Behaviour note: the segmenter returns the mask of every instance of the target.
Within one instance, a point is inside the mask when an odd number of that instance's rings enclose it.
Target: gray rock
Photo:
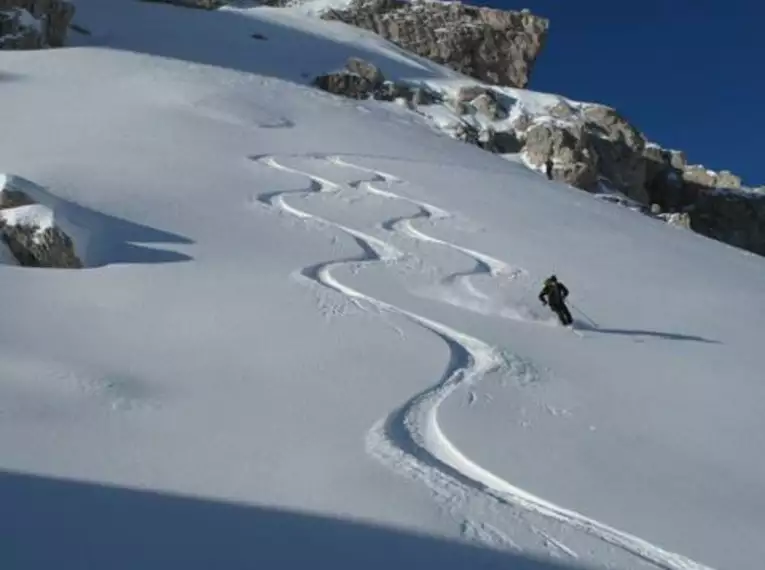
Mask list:
[[[476,111],[493,120],[502,120],[508,117],[508,112],[502,105],[495,92],[489,90],[472,100],[471,104],[476,110]]]
[[[730,189],[742,189],[742,181],[740,177],[730,172],[730,171],[725,170],[717,173],[717,178],[715,184],[717,188]]]
[[[424,87],[416,87],[412,93],[412,103],[416,106],[424,106],[431,105],[442,102],[442,99],[440,95]]]
[[[512,120],[512,128],[519,136],[524,137],[526,133],[533,123],[533,118],[528,112],[522,111]]]
[[[385,80],[384,76],[377,66],[367,61],[353,57],[348,59],[345,68],[348,72],[358,75],[369,83],[374,88],[378,88]]]
[[[660,214],[659,217],[668,223],[668,224],[686,229],[692,229],[692,223],[690,214],[685,212],[676,212],[674,213],[670,213]]]
[[[346,68],[338,72],[322,75],[316,78],[313,83],[316,87],[331,93],[355,99],[365,99],[371,97],[377,92],[385,93],[392,91],[388,88],[383,89],[385,78],[381,71],[373,64],[357,58],[350,58],[346,64]]]
[[[25,193],[19,190],[15,190],[7,188],[3,188],[0,192],[0,210],[35,204],[36,202]]]
[[[69,268],[82,268],[84,263],[76,256],[73,241],[59,228],[47,228],[41,231],[37,227],[27,226],[8,226],[0,219],[0,233],[4,242],[20,265],[28,267]]]
[[[526,131],[523,150],[528,160],[538,168],[551,164],[550,175],[552,179],[564,182],[585,190],[595,191],[598,179],[598,157],[588,145],[588,137],[582,125],[571,125],[552,122],[534,124]]]
[[[492,129],[487,129],[479,134],[479,146],[488,151],[499,154],[514,154],[520,152],[522,145],[515,133],[506,131],[496,131]]]
[[[382,101],[394,101],[402,98],[412,107],[440,102],[440,96],[425,87],[417,87],[401,82],[386,81],[384,75],[381,70],[371,63],[358,58],[350,58],[344,69],[338,72],[322,75],[314,79],[313,85],[321,89],[334,94],[356,99],[365,99],[372,98]]]
[[[74,245],[71,239],[63,230],[56,226],[43,228],[29,224],[8,223],[8,218],[0,215],[0,237],[19,265],[33,267],[47,267],[78,268],[84,265],[77,255]],[[27,209],[31,206],[35,207],[37,202],[25,192],[6,185],[0,188],[0,211],[6,212],[18,209]]]
[[[681,170],[685,169],[687,165],[687,161],[685,153],[681,151],[675,150],[669,150],[669,157],[671,166],[676,169]]]
[[[646,165],[644,155],[646,141],[642,134],[624,118],[612,108],[598,105],[584,107],[582,113],[585,120],[590,143],[598,157],[599,174],[614,187],[641,204],[648,204],[649,196],[646,190]]]
[[[707,169],[700,165],[692,165],[686,167],[682,173],[682,177],[685,182],[706,188],[715,188],[737,190],[743,188],[741,178],[728,171],[715,172]]]
[[[747,196],[741,194],[723,193],[701,190],[696,196],[692,206],[689,210],[691,229],[712,238],[751,251],[760,255],[765,255],[765,197]]]
[[[576,118],[577,114],[577,110],[573,107],[565,100],[561,99],[557,104],[549,109],[550,114],[555,118],[565,120],[571,120]]]
[[[71,3],[64,0],[0,0],[0,49],[39,49],[49,47],[58,47],[64,45],[70,24],[75,12],[75,8]],[[34,18],[39,21],[39,25],[33,26],[26,26],[24,22],[23,11],[27,12]]]
[[[481,147],[481,134],[477,128],[465,122],[460,122],[455,129],[454,137],[458,140]]]
[[[323,14],[322,18],[337,20],[372,31],[412,52],[488,83],[520,87],[527,86],[533,65],[545,42],[549,25],[549,21],[526,12],[505,11],[467,5],[457,2],[446,3],[421,1],[407,2],[403,0],[355,0],[344,10],[330,10]]]
[[[465,103],[470,102],[489,91],[486,88],[478,85],[469,85],[460,87],[456,95],[456,101]]]
[[[373,87],[368,81],[357,75],[346,72],[338,72],[317,77],[312,83],[317,87],[330,93],[356,99],[365,99],[370,97],[374,91]]]

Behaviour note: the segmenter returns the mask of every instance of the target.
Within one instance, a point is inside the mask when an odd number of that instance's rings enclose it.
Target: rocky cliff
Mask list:
[[[64,0],[0,0],[0,49],[38,49],[46,47],[61,47],[65,42],[69,26],[75,10],[73,5]]]
[[[613,196],[620,193],[645,213],[659,214],[672,223],[686,226],[702,234],[765,256],[765,188],[748,188],[743,185],[740,178],[729,171],[715,172],[698,165],[689,165],[683,152],[665,149],[648,141],[645,135],[614,109],[602,105],[577,103],[561,98],[546,96],[547,104],[527,105],[533,94],[526,92],[526,102],[518,94],[490,87],[488,97],[509,106],[500,112],[485,110],[486,93],[477,97],[475,87],[467,87],[452,97],[452,108],[461,114],[461,121],[475,129],[477,145],[504,132],[513,135],[527,164],[545,173],[548,177],[591,192]],[[497,152],[513,152],[509,150],[489,148]],[[462,138],[458,128],[454,136]]]
[[[384,0],[354,0],[343,10],[328,10],[321,16],[373,31],[407,50],[487,83],[520,87],[527,85],[533,65],[544,44],[548,29],[548,21],[524,11],[519,12],[477,7],[455,2]]]
[[[327,91],[353,98],[373,98],[384,101],[399,100],[417,112],[433,119],[439,128],[456,138],[499,154],[520,154],[528,166],[544,173],[547,177],[582,189],[724,242],[765,256],[765,191],[743,187],[739,177],[727,171],[717,173],[687,162],[683,152],[665,149],[648,141],[644,134],[614,109],[603,105],[579,103],[562,97],[509,88],[466,83],[456,90],[447,88],[435,92],[427,88],[385,81],[382,72],[369,63],[351,60],[345,70],[318,77],[314,84]],[[444,122],[449,113],[453,119]]]

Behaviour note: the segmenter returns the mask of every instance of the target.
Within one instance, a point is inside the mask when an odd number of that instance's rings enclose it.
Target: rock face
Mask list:
[[[521,153],[529,165],[546,173],[549,178],[592,192],[617,191],[617,195],[604,196],[614,201],[657,216],[671,224],[690,229],[707,236],[765,256],[765,193],[743,186],[740,178],[728,171],[714,172],[700,166],[688,165],[684,153],[648,143],[644,135],[614,109],[600,105],[574,103],[562,98],[531,114],[520,102],[498,88],[474,85],[462,86],[446,103],[461,122],[450,132],[455,138],[496,153]]]
[[[690,226],[693,230],[718,240],[765,256],[765,196],[748,196],[730,193],[701,192],[692,205],[686,210],[690,220]]]
[[[65,42],[69,26],[75,10],[73,5],[64,0],[0,0],[0,49],[38,49],[48,47],[61,47]]]
[[[625,119],[613,109],[599,105],[591,105],[583,108],[584,128],[585,135],[598,158],[598,174],[609,181],[611,185],[622,191],[629,197],[643,204],[648,203],[648,196],[645,190],[646,169],[643,154],[646,143],[644,136]]]
[[[585,190],[594,191],[598,180],[598,159],[590,145],[589,138],[581,125],[561,125],[551,121],[533,123],[523,134],[523,151],[528,161],[538,168],[545,167],[548,171],[548,176],[552,179],[564,182]]]
[[[410,2],[399,0],[354,0],[346,10],[328,10],[321,18],[337,20],[372,31],[414,53],[491,84],[523,87],[527,85],[533,65],[545,42],[549,25],[549,21],[526,12],[506,11],[466,5],[458,2],[442,2],[417,0]]]
[[[83,268],[83,263],[76,253],[73,240],[56,224],[53,212],[46,206],[39,204],[23,191],[11,188],[5,182],[0,188],[0,238],[18,265],[30,267],[65,268]]]

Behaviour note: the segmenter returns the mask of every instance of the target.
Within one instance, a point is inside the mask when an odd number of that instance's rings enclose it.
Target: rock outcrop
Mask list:
[[[74,251],[74,246],[71,238],[58,227],[41,227],[34,225],[9,225],[0,216],[0,233],[5,244],[21,266],[32,267],[61,268],[82,268],[83,264]]]
[[[688,216],[691,229],[704,235],[743,249],[765,256],[765,195],[759,194],[708,190],[706,189],[699,192],[691,205],[687,206],[684,213]]]
[[[598,158],[589,143],[589,138],[582,125],[562,125],[552,121],[540,121],[534,123],[522,133],[523,151],[528,162],[538,168],[545,167],[549,178],[567,183],[587,191],[595,191],[598,180]]]
[[[22,266],[31,267],[62,268],[83,268],[83,263],[76,250],[74,241],[56,222],[54,213],[49,207],[38,203],[27,193],[10,185],[4,176],[0,184],[0,237],[5,248],[11,255],[13,261]]]
[[[528,84],[533,65],[546,40],[549,22],[526,11],[507,11],[467,5],[457,2],[386,0],[354,0],[346,9],[326,11],[321,18],[343,21],[348,24],[369,30],[414,53],[490,84],[523,87]]]
[[[592,192],[609,191],[608,200],[629,205],[640,211],[657,216],[670,223],[765,256],[765,192],[744,187],[740,178],[729,171],[715,172],[701,166],[688,164],[683,152],[665,149],[650,143],[638,129],[612,108],[600,105],[575,103],[562,98],[532,113],[502,88],[473,85],[461,88],[447,100],[447,105],[462,121],[450,132],[455,138],[497,153],[521,152],[528,165],[547,174],[549,178]],[[507,144],[494,144],[501,139]]]
[[[64,0],[0,0],[0,49],[38,49],[48,47],[60,47],[65,43],[70,23],[75,10],[72,4]]]
[[[422,87],[415,87],[402,83],[387,81],[382,72],[374,64],[358,58],[350,58],[347,62],[345,68],[339,71],[318,76],[313,82],[314,86],[330,93],[354,99],[366,99],[370,98],[382,101],[390,101],[403,100],[411,107],[432,104],[441,99],[436,94]]]

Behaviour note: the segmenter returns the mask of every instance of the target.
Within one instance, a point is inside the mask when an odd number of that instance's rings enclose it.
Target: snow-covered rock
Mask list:
[[[80,268],[84,265],[75,252],[72,240],[57,226],[52,212],[49,208],[39,205],[30,205],[0,211],[0,233],[6,245],[21,266],[32,267],[67,268]]]
[[[343,70],[320,75],[314,79],[313,85],[330,93],[353,99],[371,99],[390,102],[400,100],[414,108],[423,105],[433,104],[438,100],[438,96],[424,87],[414,87],[402,82],[388,81],[380,69],[370,62],[357,58],[349,58]]]
[[[84,265],[82,255],[86,248],[86,242],[83,238],[84,232],[80,229],[76,229],[69,221],[59,219],[51,205],[38,203],[32,194],[45,197],[45,191],[20,178],[2,175],[0,179],[0,235],[7,249],[19,265],[29,267],[66,268],[80,268]],[[79,244],[75,243],[74,235],[80,238]]]
[[[75,11],[74,6],[71,2],[64,0],[0,0],[0,49],[37,49],[47,47],[58,47],[65,44],[69,26]]]

